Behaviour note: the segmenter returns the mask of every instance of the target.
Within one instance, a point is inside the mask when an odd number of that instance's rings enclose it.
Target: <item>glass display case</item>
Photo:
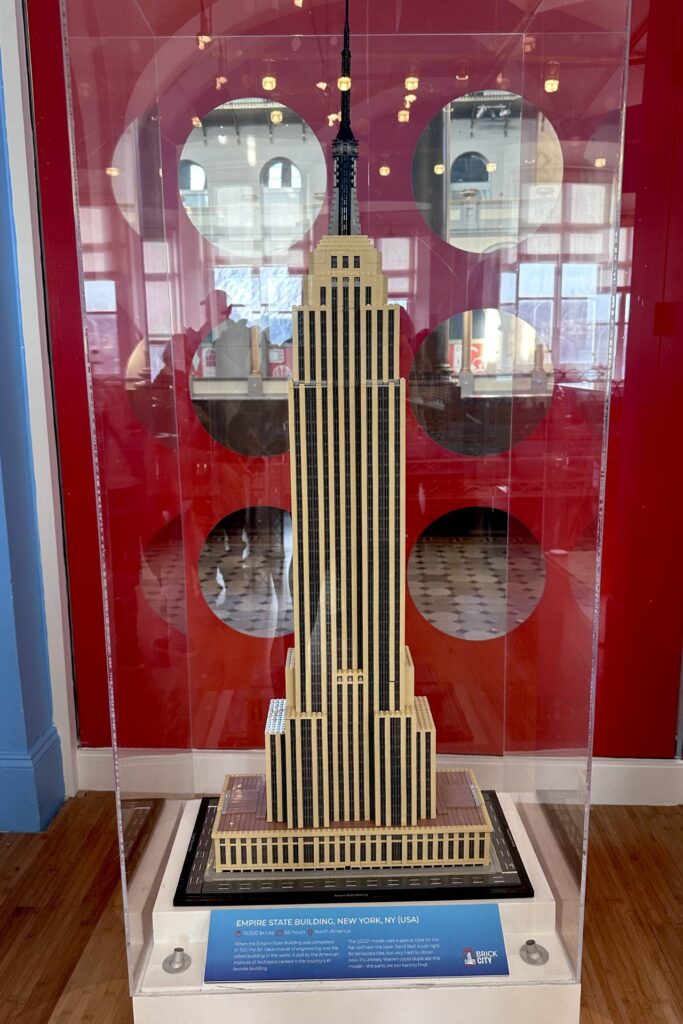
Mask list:
[[[288,1012],[300,1019],[451,1019],[456,1010],[470,1020],[578,1022],[602,509],[618,258],[627,1],[526,5],[421,3],[302,0],[123,0],[118,4],[65,0],[65,33],[93,444],[97,479],[128,958],[136,1021],[263,1019]],[[508,969],[488,978],[466,974],[480,950],[461,948],[465,972],[430,973],[357,968],[338,977],[305,945],[308,970],[216,978],[206,957],[230,909],[314,906],[405,907],[496,907]]]

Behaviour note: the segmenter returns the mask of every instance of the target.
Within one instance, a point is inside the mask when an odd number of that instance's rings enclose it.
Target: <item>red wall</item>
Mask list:
[[[676,190],[675,169],[683,155],[673,110],[681,108],[681,84],[671,71],[680,35],[680,18],[664,0],[655,0],[650,11],[635,11],[632,88],[627,126],[624,218],[635,225],[631,314],[624,381],[615,385],[611,419],[595,751],[601,755],[665,757],[672,756],[683,628],[680,589],[683,555],[664,533],[680,505],[676,475],[678,437],[674,388],[682,367],[680,288],[675,272],[676,242],[683,228],[682,201]],[[69,197],[71,184],[58,3],[29,0],[29,20],[54,383],[62,474],[80,738],[86,747],[110,743],[95,497],[90,451],[88,408],[73,217]],[[134,656],[124,670],[131,673],[124,711],[126,720],[137,723],[130,733],[130,743],[152,745],[158,704],[143,661]],[[264,688],[238,722],[230,721],[230,735],[237,745],[252,745],[262,726],[262,702],[279,687],[285,644],[277,641],[263,655]],[[439,638],[434,644],[434,665],[457,656],[461,673],[486,691],[486,672],[493,678],[502,662],[505,641],[487,641],[489,656],[468,659],[466,646]],[[235,490],[240,459],[228,458],[188,419],[184,423],[194,452],[205,450],[208,464],[226,476],[218,491]],[[532,625],[517,632],[508,655],[521,702],[524,697],[524,665],[539,638]],[[443,748],[485,752],[500,749],[495,727],[464,741],[455,728],[440,731]],[[165,742],[180,746],[203,741],[181,716],[163,726]],[[286,459],[272,468],[270,483],[286,505],[287,479]],[[192,524],[209,528],[224,510],[207,499]],[[183,692],[183,657],[169,663],[166,684]],[[210,649],[213,623],[199,616],[196,642]],[[407,511],[411,539],[424,526],[414,500]],[[139,448],[142,466],[148,438],[132,423],[131,447]],[[238,658],[255,657],[256,646],[249,638],[237,637]],[[407,631],[422,629],[421,617],[408,601]],[[573,521],[573,532],[590,525],[591,509]],[[189,559],[204,534],[194,529],[189,534]],[[440,727],[449,716],[440,710],[437,687],[434,713]],[[641,65],[644,23],[648,25],[646,65]],[[124,557],[116,572],[123,579],[133,571]],[[203,693],[216,685],[208,662]],[[489,694],[493,720],[499,695],[494,685]],[[174,455],[169,451],[165,473],[174,476]],[[176,636],[170,645],[178,655],[185,640]],[[429,519],[438,513],[438,496],[433,495]],[[515,471],[524,475],[523,447]],[[556,408],[557,426],[558,431],[566,411]],[[512,738],[524,748],[524,729]],[[196,496],[201,499],[203,483],[195,478]],[[131,512],[138,513],[137,496],[131,496]],[[591,430],[585,431],[584,444],[592,444]],[[444,493],[444,511],[452,505]],[[461,486],[455,473],[450,486]]]
[[[648,8],[634,7],[630,102],[626,122],[623,221],[634,225],[630,321],[624,365],[613,397],[610,429],[602,585],[601,655],[595,721],[595,751],[604,756],[673,757],[683,630],[683,549],[675,531],[683,500],[680,445],[683,434],[679,402],[683,373],[683,192],[680,185],[683,154],[683,72],[680,59],[683,29],[683,8],[666,0],[652,0]]]
[[[85,351],[81,315],[75,222],[73,213],[71,159],[66,105],[60,6],[59,0],[41,1],[28,3],[30,52],[34,116],[44,254],[43,260],[48,302],[48,324],[52,363],[52,378],[58,439],[70,606],[74,680],[81,743],[92,746],[111,744],[105,649],[96,498],[91,450]]]

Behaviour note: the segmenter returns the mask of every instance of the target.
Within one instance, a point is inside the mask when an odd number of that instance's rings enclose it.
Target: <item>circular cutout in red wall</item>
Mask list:
[[[293,610],[290,575],[292,554],[291,514],[283,509],[266,506],[255,506],[238,510],[218,522],[206,538],[199,557],[198,572],[202,595],[214,615],[231,628],[253,637],[271,638],[291,633],[293,628]]]
[[[446,634],[463,639],[479,641],[500,637],[525,621],[532,613],[541,599],[545,584],[545,564],[543,554],[533,535],[519,520],[499,509],[471,506],[452,511],[434,521],[422,532],[411,551],[408,566],[408,585],[413,602],[427,621]]]

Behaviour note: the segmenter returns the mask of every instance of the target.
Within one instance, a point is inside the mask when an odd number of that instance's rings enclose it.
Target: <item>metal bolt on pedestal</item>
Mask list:
[[[191,957],[185,952],[183,947],[175,947],[173,953],[166,957],[162,965],[165,972],[173,974],[184,972],[191,964]]]
[[[524,962],[532,966],[540,966],[546,964],[549,959],[549,954],[546,948],[539,944],[533,939],[528,939],[520,950],[520,955]]]

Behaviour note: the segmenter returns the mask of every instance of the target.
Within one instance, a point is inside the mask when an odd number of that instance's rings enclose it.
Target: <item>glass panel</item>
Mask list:
[[[284,882],[304,900],[303,868],[321,905],[320,880],[350,899],[428,880],[449,900],[486,893],[501,902],[514,983],[524,966],[516,953],[530,927],[551,952],[550,969],[523,976],[532,985],[576,982],[579,977],[606,414],[612,362],[614,298],[632,241],[622,233],[615,267],[626,3],[542,4],[520,28],[512,6],[418,3],[351,4],[353,71],[339,75],[344,5],[236,3],[65,0],[81,262],[98,476],[132,991],[139,1000],[175,991],[222,993],[202,980],[210,900],[266,901]],[[504,844],[471,843],[461,823],[465,807]],[[187,946],[195,966],[179,979],[161,967],[176,944]],[[496,872],[525,893],[510,835],[535,896],[494,893]],[[629,308],[620,295],[616,315],[623,335]],[[348,103],[358,146],[345,134]],[[335,835],[334,822],[368,830]]]

